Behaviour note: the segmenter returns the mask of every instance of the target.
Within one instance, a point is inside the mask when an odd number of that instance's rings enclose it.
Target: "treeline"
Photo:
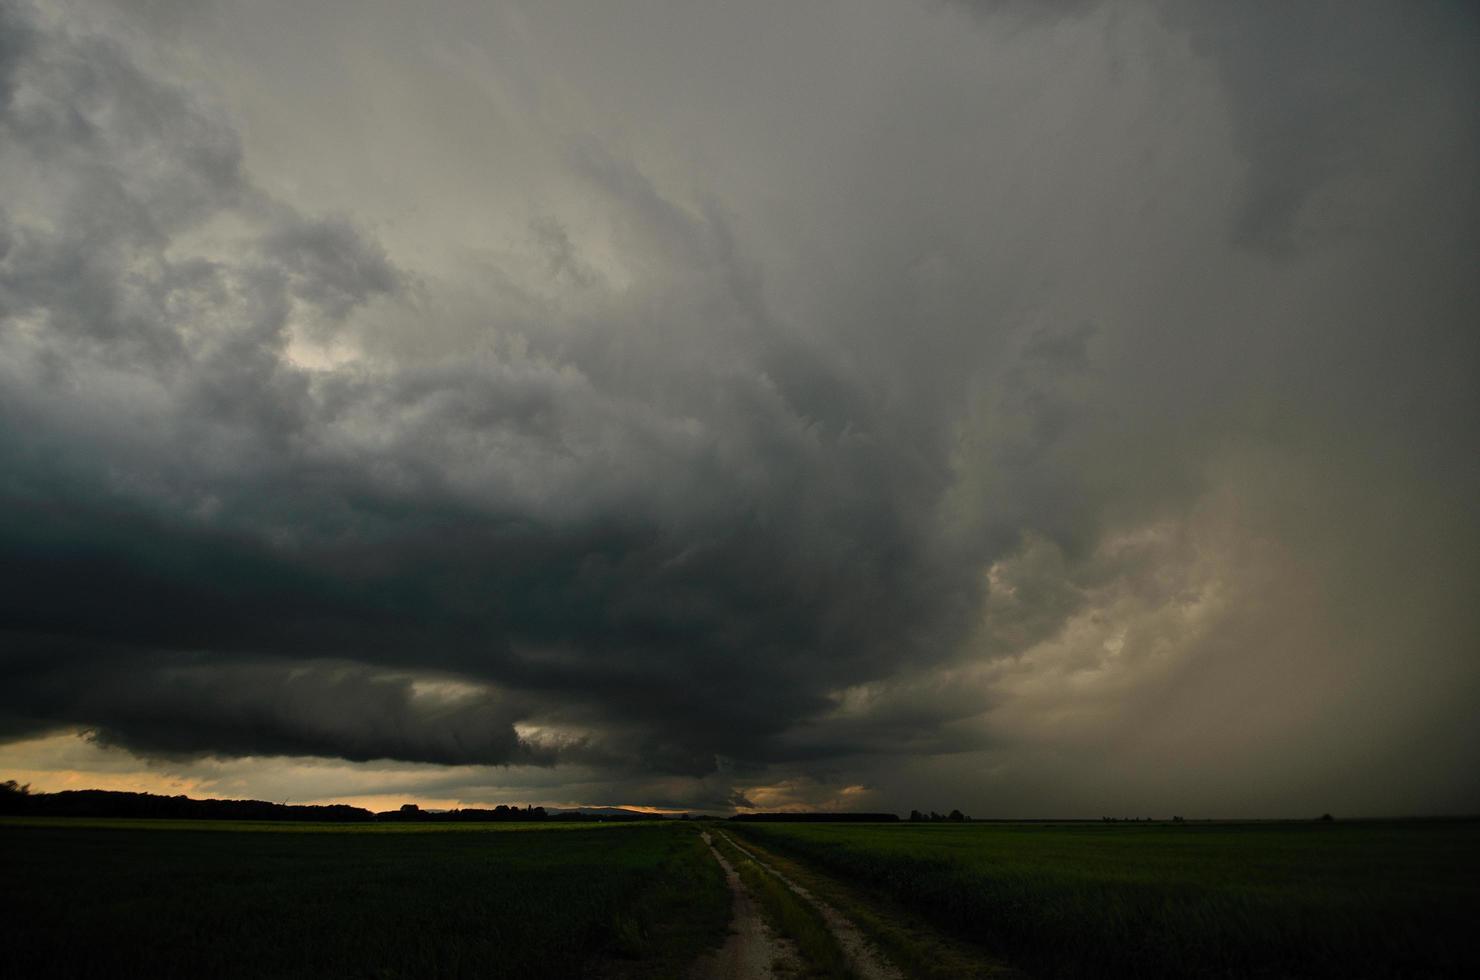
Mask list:
[[[29,787],[10,781],[0,782],[0,815],[275,821],[344,822],[501,822],[554,820],[569,821],[643,820],[640,814],[561,812],[549,813],[542,807],[519,807],[500,805],[491,809],[470,808],[447,811],[425,811],[413,804],[380,813],[344,804],[318,805],[294,805],[254,800],[199,799],[134,792],[94,790],[72,790],[49,793],[31,793]]]
[[[756,813],[736,814],[728,819],[743,822],[899,822],[899,815],[892,813],[831,813],[809,812],[766,812]]]
[[[934,811],[924,812],[917,810],[912,810],[909,816],[909,822],[969,822],[971,818],[954,808],[949,814],[943,815]]]
[[[0,784],[0,814],[6,815],[175,819],[276,820],[335,822],[370,822],[377,818],[368,810],[343,804],[323,805],[292,805],[253,800],[194,799],[184,796],[167,796],[143,793],[96,790],[71,790],[52,793],[29,793],[28,788],[10,781]]]

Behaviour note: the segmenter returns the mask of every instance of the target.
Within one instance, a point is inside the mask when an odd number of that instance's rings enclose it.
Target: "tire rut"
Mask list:
[[[804,901],[816,908],[841,947],[850,966],[860,980],[905,980],[903,973],[885,958],[851,921],[839,911],[765,862],[753,852],[739,844],[730,835],[718,834],[729,844],[748,857],[766,872],[773,875]]]
[[[762,918],[755,900],[741,880],[738,873],[714,846],[710,835],[706,830],[701,836],[724,871],[732,896],[731,932],[720,949],[701,958],[690,972],[690,980],[774,980],[778,977],[794,976],[800,974],[801,960],[793,944],[775,935]]]

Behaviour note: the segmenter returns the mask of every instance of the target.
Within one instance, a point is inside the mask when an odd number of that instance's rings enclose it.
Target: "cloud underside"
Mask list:
[[[1100,812],[1103,804],[1232,810],[1473,808],[1476,724],[1461,695],[1480,678],[1475,656],[1477,340],[1476,23],[1469,11],[1372,2],[1355,9],[1073,4],[1048,17],[1016,4],[865,4],[855,10],[673,11],[664,18],[439,4],[414,25],[322,7],[222,4],[191,14],[74,2],[0,7],[0,740],[44,747],[56,731],[86,731],[91,751],[239,783],[264,757],[385,772],[381,786],[449,798],[753,807],[790,804]],[[360,777],[342,775],[346,795],[376,795]],[[838,53],[841,16],[857,55]]]

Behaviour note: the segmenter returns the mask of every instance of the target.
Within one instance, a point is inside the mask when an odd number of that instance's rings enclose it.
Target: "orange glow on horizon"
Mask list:
[[[298,758],[205,759],[173,763],[145,760],[121,748],[97,743],[84,732],[63,731],[0,745],[0,781],[12,779],[38,793],[91,789],[210,799],[250,799],[299,805],[349,805],[377,812],[398,809],[407,802],[426,810],[491,809],[497,806],[543,806],[547,811],[595,807],[616,807],[656,815],[675,815],[689,811],[672,807],[564,799],[554,803],[531,795],[528,787],[511,788],[507,794],[492,788],[470,797],[445,793],[447,770],[441,767],[408,767],[396,764],[349,763],[341,760]],[[419,790],[416,782],[436,782]]]

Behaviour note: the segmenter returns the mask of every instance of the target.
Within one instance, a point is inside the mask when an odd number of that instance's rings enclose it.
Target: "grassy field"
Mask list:
[[[1473,933],[1480,893],[1480,824],[1469,822],[1309,824],[983,824],[947,825],[750,824],[734,827],[735,833],[884,897],[1040,976],[1260,976],[1480,976],[1480,954]]]
[[[473,977],[679,977],[701,950],[722,941],[729,916],[729,896],[718,868],[692,828],[677,823],[540,825],[335,825],[190,821],[62,820],[0,820],[0,918],[6,975],[18,977]]]
[[[21,977],[677,977],[725,935],[730,898],[717,866],[692,826],[676,822],[631,824],[319,824],[88,820],[0,819],[0,928],[6,975]],[[1040,976],[1480,976],[1480,950],[1471,935],[1480,887],[1480,822],[1307,824],[932,824],[728,824],[722,829],[859,888],[873,908],[902,921],[917,916],[999,959]],[[829,944],[814,916],[763,871],[738,861],[780,931]],[[803,943],[818,976],[841,974],[835,949],[815,950]]]

